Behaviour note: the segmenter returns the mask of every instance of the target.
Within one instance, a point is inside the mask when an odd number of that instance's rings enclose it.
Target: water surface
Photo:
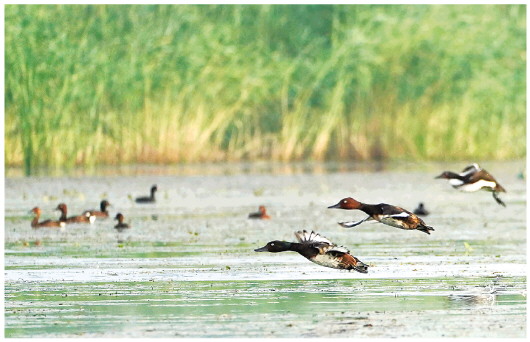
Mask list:
[[[188,170],[169,168],[134,172],[129,169],[90,175],[63,175],[59,177],[6,178],[5,225],[5,332],[7,337],[439,337],[526,337],[526,182],[517,177],[524,166],[524,162],[490,163],[487,168],[509,192],[501,195],[508,207],[498,206],[488,192],[461,193],[434,177],[445,169],[459,171],[464,165],[456,164],[388,165],[384,167],[336,165],[315,167],[274,168],[243,167],[230,171],[230,166]],[[368,274],[323,268],[294,253],[254,253],[254,249],[274,239],[294,241],[294,230],[314,230],[348,249],[370,267]],[[325,209],[347,195],[368,203],[386,202],[412,209],[423,201],[432,214],[423,219],[437,230],[430,235],[417,231],[404,231],[370,221],[350,230],[340,227],[336,222],[364,219],[365,213]],[[44,218],[58,218],[54,209],[60,201],[67,203],[72,214],[97,207],[102,199],[109,199],[111,215],[121,211],[132,226],[128,232],[116,233],[113,219],[98,220],[92,225],[71,225],[62,230],[31,229],[29,210],[36,205],[42,208]],[[147,194],[152,184],[158,184],[157,204],[141,205],[134,203],[133,197]],[[262,204],[267,207],[272,219],[268,221],[247,220],[247,215]]]

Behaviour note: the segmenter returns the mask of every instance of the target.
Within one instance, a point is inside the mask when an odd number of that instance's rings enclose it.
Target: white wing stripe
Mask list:
[[[402,212],[398,214],[388,215],[386,216],[388,217],[401,218],[405,218],[410,216],[411,215],[405,212]]]

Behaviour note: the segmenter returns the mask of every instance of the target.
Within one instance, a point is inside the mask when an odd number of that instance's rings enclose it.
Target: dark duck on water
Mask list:
[[[364,212],[370,216],[362,220],[354,222],[339,222],[340,225],[346,228],[352,228],[366,221],[375,220],[390,226],[406,230],[418,230],[428,234],[435,229],[426,225],[424,221],[416,215],[400,207],[395,206],[383,203],[375,204],[366,204],[358,201],[350,197],[340,200],[337,204],[327,207],[330,208],[352,210],[356,209]]]
[[[157,190],[157,185],[153,185],[151,188],[150,192],[150,196],[145,196],[136,198],[135,201],[137,203],[153,203],[156,201],[155,197],[155,193]]]
[[[425,208],[424,203],[421,203],[421,201],[416,209],[414,209],[413,213],[417,215],[425,216],[429,215],[429,211]]]

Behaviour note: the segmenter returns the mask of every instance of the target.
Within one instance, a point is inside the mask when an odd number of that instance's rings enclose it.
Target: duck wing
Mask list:
[[[460,176],[465,176],[469,174],[473,174],[473,173],[481,171],[482,169],[478,164],[474,163],[467,166],[461,171]]]
[[[469,183],[473,183],[482,180],[492,182],[496,182],[495,178],[489,174],[486,170],[481,169],[481,170],[471,174],[470,173],[466,179]]]
[[[386,204],[382,203],[384,204],[380,204],[381,210],[381,215],[384,217],[390,217],[398,219],[405,219],[413,215],[412,213],[400,207],[390,205]]]
[[[337,246],[332,242],[328,239],[313,231],[309,232],[305,230],[295,232],[295,236],[300,243],[308,245],[319,250],[319,254],[330,253],[334,253],[345,254],[349,253],[348,249],[341,246]]]
[[[329,245],[334,245],[330,240],[313,231],[309,232],[305,230],[301,231],[299,231],[295,232],[295,236],[300,243],[323,243]]]
[[[339,222],[338,224],[345,228],[351,228],[356,226],[366,221],[368,221],[374,219],[370,216],[368,216],[368,217],[364,219],[359,221],[355,221]]]

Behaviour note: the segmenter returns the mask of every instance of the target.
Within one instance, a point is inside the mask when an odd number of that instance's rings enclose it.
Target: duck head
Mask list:
[[[447,171],[445,171],[439,175],[434,178],[437,179],[448,179],[452,178],[451,176],[451,172]]]
[[[341,199],[337,204],[327,207],[330,208],[345,209],[349,210],[354,209],[358,209],[361,207],[361,203],[358,201],[350,197],[346,198]]]
[[[117,220],[118,220],[119,223],[122,223],[124,219],[124,217],[121,213],[117,213],[117,214],[114,219]]]
[[[67,212],[67,208],[66,204],[62,203],[61,203],[57,206],[56,210],[58,210],[62,212],[62,213],[66,213]]]
[[[40,216],[41,212],[41,209],[37,207],[34,207],[33,209],[29,211],[29,212],[34,214],[38,216]]]
[[[291,243],[284,241],[280,241],[276,240],[268,243],[263,247],[253,250],[256,252],[273,252],[273,253],[277,252],[281,252],[289,250]]]
[[[106,200],[104,200],[100,202],[100,208],[102,212],[105,212],[107,207],[112,205]]]

